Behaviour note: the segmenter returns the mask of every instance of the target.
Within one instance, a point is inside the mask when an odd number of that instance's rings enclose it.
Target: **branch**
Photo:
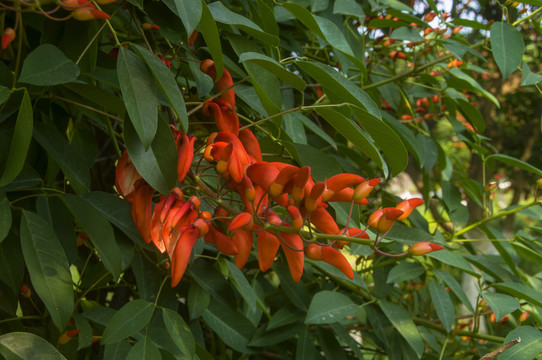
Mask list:
[[[483,356],[480,360],[491,360],[496,358],[497,356],[511,347],[521,342],[521,338],[517,337],[511,341],[501,346],[495,350]]]

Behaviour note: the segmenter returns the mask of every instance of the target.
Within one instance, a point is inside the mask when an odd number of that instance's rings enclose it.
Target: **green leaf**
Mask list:
[[[484,96],[495,104],[499,109],[500,107],[499,102],[495,96],[481,86],[478,82],[468,75],[464,73],[464,72],[457,68],[449,68],[449,73],[455,77],[462,80],[466,82],[475,90],[479,92]]]
[[[239,312],[235,311],[225,304],[219,301],[213,300],[203,314],[203,319],[207,324],[224,342],[235,350],[245,354],[249,352],[247,345],[255,330],[255,329],[251,322]]]
[[[56,47],[50,44],[43,44],[34,49],[31,53],[27,55],[24,61],[20,76],[18,82],[31,84],[38,86],[51,86],[75,81],[79,75],[79,67],[69,59]]]
[[[25,264],[22,252],[20,238],[11,234],[0,245],[0,279],[12,290],[14,294],[18,294],[20,290],[20,286],[22,283],[25,272]]]
[[[122,270],[122,260],[120,250],[115,238],[112,226],[102,214],[93,206],[83,198],[70,194],[65,194],[61,197],[74,216],[78,221],[92,242],[106,269],[112,274],[115,279],[118,279]]]
[[[145,150],[150,146],[156,134],[158,119],[156,88],[153,77],[144,62],[134,53],[122,47],[119,50],[117,65],[117,72],[120,85],[121,91],[130,120]]]
[[[424,255],[440,261],[444,263],[457,268],[463,271],[468,273],[473,276],[479,277],[480,275],[475,272],[470,265],[465,259],[464,257],[457,253],[444,249],[439,251],[434,252]]]
[[[353,106],[352,110],[359,122],[375,141],[377,147],[386,155],[387,161],[390,167],[392,176],[397,175],[405,169],[408,163],[408,153],[400,138],[393,129],[379,118],[360,108]]]
[[[22,250],[32,283],[37,293],[49,312],[56,327],[60,330],[64,328],[73,312],[74,306],[74,297],[72,280],[67,259],[58,239],[49,224],[35,213],[24,211],[22,216],[20,232]]]
[[[497,283],[493,285],[496,289],[514,296],[520,299],[526,300],[534,305],[538,306],[542,306],[542,293],[532,288],[526,284],[522,283],[502,282],[504,283]]]
[[[395,327],[420,358],[424,350],[424,344],[421,335],[416,327],[409,314],[403,307],[393,303],[384,301],[380,301],[379,306],[389,320]]]
[[[66,358],[56,350],[54,346],[44,339],[34,334],[22,332],[11,332],[0,336],[0,354],[4,356],[8,360],[27,360],[31,359],[48,360],[65,360]]]
[[[130,203],[112,194],[99,191],[94,191],[84,194],[82,197],[87,201],[108,220],[122,231],[137,244],[143,247],[146,245],[140,235],[134,223],[131,213],[131,207]]]
[[[522,77],[521,86],[527,86],[537,84],[541,82],[542,82],[542,75],[538,73],[533,73],[530,69],[528,65],[524,62],[523,64],[522,71]]]
[[[306,327],[300,332],[298,340],[296,346],[296,354],[295,359],[298,360],[316,359],[316,347],[314,343],[315,338],[314,336],[314,332]]]
[[[179,87],[172,72],[167,67],[160,59],[160,58],[148,50],[138,45],[132,44],[132,47],[136,53],[146,64],[158,86],[171,105],[179,120],[183,132],[188,132],[188,117],[184,100]]]
[[[191,321],[201,316],[205,310],[208,306],[211,298],[209,293],[204,290],[197,282],[192,282],[189,287],[188,292],[188,310]]]
[[[520,303],[513,297],[505,294],[495,293],[490,293],[486,292],[481,294],[491,309],[495,314],[496,321],[500,320],[504,316],[509,314],[514,311],[520,307]]]
[[[429,290],[433,305],[435,308],[437,315],[446,331],[449,332],[454,324],[455,320],[455,316],[454,305],[448,293],[443,286],[436,281],[432,280],[429,284]]]
[[[173,0],[173,4],[170,0],[169,1],[165,1],[166,5],[176,14],[178,15],[182,22],[186,30],[188,37],[194,31],[200,20],[202,13],[202,4],[200,0]]]
[[[141,299],[137,299],[129,302],[119,309],[107,324],[104,330],[101,342],[103,344],[113,344],[133,335],[146,326],[151,319],[155,305],[147,301]]]
[[[291,305],[285,306],[280,308],[274,313],[267,326],[268,331],[287,325],[302,321],[305,317],[305,312]]]
[[[259,26],[249,19],[228,9],[221,1],[216,1],[208,5],[208,7],[215,21],[221,23],[229,25],[233,25],[264,42],[274,46],[279,45],[279,37],[269,34],[262,30]]]
[[[297,326],[290,326],[286,328],[276,329],[271,331],[264,326],[257,329],[254,335],[249,344],[252,347],[266,347],[278,344],[287,340],[291,338],[295,338],[299,333],[303,325],[298,324]]]
[[[82,315],[78,313],[73,313],[73,317],[75,324],[76,329],[81,330],[78,336],[78,345],[77,350],[80,350],[89,346],[92,344],[93,340],[92,328],[90,324]]]
[[[305,81],[297,75],[289,71],[283,67],[280,63],[273,59],[265,55],[259,53],[253,52],[242,53],[239,58],[239,62],[243,62],[248,61],[254,63],[270,72],[282,80],[301,92],[305,89],[306,85]]]
[[[114,344],[109,344],[105,346],[104,356],[104,360],[126,360],[127,357],[132,347],[131,344],[126,341],[122,341]]]
[[[176,167],[177,169],[177,151],[175,141],[168,125],[164,121],[159,121],[156,135],[151,145],[147,151],[139,139],[131,123],[126,123],[124,136],[129,156],[137,170],[146,181],[154,188],[163,194],[167,194],[175,185],[177,178]]]
[[[196,350],[194,337],[191,332],[188,326],[180,315],[175,311],[164,308],[162,311],[163,320],[165,324],[169,334],[174,342],[177,346],[186,356],[191,357],[194,355]]]
[[[162,358],[160,352],[149,338],[145,336],[136,343],[131,349],[128,354],[126,358],[128,360],[161,360]]]
[[[229,271],[230,279],[240,294],[246,302],[249,308],[249,311],[253,311],[256,309],[256,305],[258,298],[252,287],[243,273],[235,264],[230,261],[225,261]]]
[[[340,293],[324,290],[315,294],[311,301],[305,320],[305,324],[327,324],[341,321],[345,316],[352,315],[357,311],[357,305],[348,297]]]
[[[275,262],[273,265],[273,269],[274,269],[279,278],[281,288],[292,303],[298,308],[304,311],[308,310],[308,305],[311,299],[310,295],[306,287],[302,284],[298,282],[294,282],[292,278],[287,265],[283,262]]]
[[[424,273],[425,271],[424,267],[414,262],[403,261],[397,265],[392,268],[389,273],[387,279],[386,283],[392,283],[415,279],[416,278]]]
[[[88,192],[90,185],[90,170],[86,165],[84,160],[80,154],[68,143],[67,139],[52,126],[42,123],[36,123],[34,126],[33,135],[37,142],[44,148],[60,167],[77,194]],[[66,156],[67,153],[71,156]]]
[[[373,142],[361,129],[358,125],[338,111],[328,108],[317,108],[316,112],[322,116],[330,125],[348,140],[354,144],[362,153],[366,155],[377,164],[378,167],[382,170],[384,174],[388,173],[387,165]]]
[[[503,79],[506,79],[521,63],[525,49],[525,46],[523,38],[521,34],[513,25],[503,22],[495,21],[491,27],[490,34],[491,46],[495,60],[502,74]]]
[[[5,239],[8,234],[12,224],[12,217],[10,205],[9,201],[4,195],[0,201],[0,244]]]
[[[369,95],[356,85],[334,69],[326,65],[317,62],[297,61],[296,63],[300,68],[317,81],[326,92],[332,101],[336,103],[349,103],[364,109],[377,118],[381,118],[380,110],[376,103],[371,99]]]
[[[542,350],[542,332],[534,327],[528,326],[522,326],[514,329],[507,335],[503,344],[507,343],[518,337],[521,338],[521,342],[510,348],[497,357],[500,360],[507,360],[530,359],[537,358]]]
[[[485,121],[482,115],[478,109],[469,102],[462,99],[456,99],[456,102],[459,106],[462,112],[465,116],[472,124],[476,129],[478,133],[482,133],[485,129],[486,125],[485,126]]]
[[[453,293],[458,297],[468,310],[472,313],[474,313],[474,309],[470,301],[467,297],[462,287],[456,279],[448,272],[441,270],[435,269],[434,272],[437,277],[448,285]]]
[[[32,105],[28,93],[25,88],[17,118],[13,135],[11,139],[11,142],[4,171],[0,179],[0,187],[7,185],[15,179],[19,174],[24,166],[28,150],[29,149],[32,136],[33,122],[33,114]]]
[[[389,37],[391,38],[389,39],[394,39],[408,41],[424,41],[424,38],[419,34],[419,30],[416,30],[416,28],[406,27],[400,27],[396,29],[395,29]]]
[[[507,155],[501,154],[493,154],[486,157],[486,160],[494,159],[508,165],[516,167],[521,169],[535,174],[538,176],[542,176],[542,170],[539,169],[531,165],[516,158]]]
[[[9,98],[11,94],[11,90],[8,88],[4,86],[0,86],[0,105],[4,104]]]
[[[204,0],[201,0],[202,6],[202,10],[201,19],[199,25],[199,29],[203,37],[208,48],[215,65],[218,79],[222,76],[224,64],[221,42],[220,37],[216,23],[207,5]]]
[[[334,14],[350,15],[355,16],[359,18],[364,18],[365,14],[361,5],[354,0],[336,0],[334,4],[333,11]]]

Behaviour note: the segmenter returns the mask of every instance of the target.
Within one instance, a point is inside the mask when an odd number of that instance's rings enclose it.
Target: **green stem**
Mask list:
[[[17,56],[13,75],[12,90],[16,88],[15,87],[17,82],[19,68],[20,66],[22,49],[23,35],[23,29],[22,16],[20,12],[18,12],[16,16],[18,16],[19,22],[18,24],[19,28],[18,41]]]
[[[542,7],[540,7],[534,11],[530,14],[523,18],[518,20],[512,24],[512,26],[516,26],[530,19],[536,14],[541,11],[542,11]]]
[[[464,336],[468,336],[472,338],[476,338],[499,343],[503,343],[505,340],[505,338],[501,337],[463,330],[450,330],[452,335]],[[428,320],[416,317],[411,318],[416,324],[439,331],[443,333],[448,333],[448,331],[443,327]]]
[[[1,318],[0,323],[7,323],[7,322],[23,320],[30,319],[40,319],[43,317],[35,315],[30,315],[28,316],[23,316],[11,318],[6,319],[2,319]]]
[[[504,211],[492,216],[484,218],[468,226],[454,233],[454,238],[461,235],[490,221],[504,217],[519,211],[523,210],[532,206],[541,204],[537,201],[533,201],[524,205],[508,210]]]

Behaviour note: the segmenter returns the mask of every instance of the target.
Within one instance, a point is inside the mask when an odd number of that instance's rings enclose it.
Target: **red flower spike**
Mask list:
[[[351,188],[344,188],[338,192],[333,195],[333,196],[326,201],[330,202],[351,202],[353,199],[355,190]],[[354,203],[362,205],[367,205],[369,201],[365,198],[363,198],[358,200],[354,200]]]
[[[311,170],[310,166],[303,166],[298,172],[295,178],[294,185],[291,193],[293,201],[300,202],[304,198],[305,190],[305,186],[310,178]]]
[[[287,233],[280,233],[281,237],[284,242],[285,243],[281,242],[280,244],[285,254],[289,268],[292,278],[295,282],[299,282],[303,272],[304,260],[303,241],[299,235]]]
[[[158,25],[154,24],[146,23],[144,23],[141,25],[144,30],[158,30],[161,28]]]
[[[294,177],[299,170],[299,168],[293,165],[289,165],[282,168],[277,176],[270,185],[268,190],[269,194],[273,197],[277,197],[283,193],[284,186],[288,181]]]
[[[127,201],[132,202],[133,195],[134,189],[134,185],[140,178],[141,180],[141,175],[137,171],[135,167],[131,161],[126,150],[124,150],[122,154],[117,163],[116,168],[115,186],[120,195],[126,199]]]
[[[213,148],[213,144],[215,139],[218,134],[218,132],[213,132],[215,133],[211,133],[207,139],[206,146],[205,150],[203,155],[204,159],[210,162],[214,161],[214,159],[212,155],[211,156],[211,152]]]
[[[250,129],[247,128],[239,131],[238,137],[245,149],[248,154],[254,158],[255,162],[262,161],[262,156],[260,146],[258,141]]]
[[[239,132],[239,120],[236,112],[233,106],[226,100],[220,98],[216,98],[218,99],[209,100],[205,102],[202,108],[202,114],[212,116],[215,118],[215,122],[220,132],[227,132],[233,134],[237,136]]]
[[[75,336],[81,332],[81,330],[79,329],[71,329],[64,332],[59,336],[58,340],[58,344],[63,345],[67,343]]]
[[[194,220],[193,225],[200,230],[200,236],[205,236],[209,231],[209,227],[208,223],[205,219],[201,218],[196,218],[198,219]]]
[[[169,197],[161,196],[161,200],[155,205],[152,215],[151,220],[151,239],[156,248],[163,254],[166,250],[165,245],[161,237],[161,226],[163,221],[160,220],[162,210],[165,204]]]
[[[243,175],[242,185],[241,183],[245,198],[250,202],[254,202],[254,201],[256,197],[256,191],[249,177],[245,175],[244,177]]]
[[[525,311],[523,312],[522,312],[518,319],[520,323],[521,322],[524,322],[529,317],[530,313],[529,311]]]
[[[115,2],[118,0],[96,0],[96,2],[100,5],[107,5]]]
[[[352,268],[350,264],[343,254],[338,250],[330,246],[323,246],[321,250],[322,259],[323,261],[332,265],[339,269],[342,272],[349,278],[352,280],[354,279],[354,274]]]
[[[184,134],[183,134],[180,146],[178,146],[177,176],[180,183],[183,183],[186,176],[191,166],[194,154],[194,144],[196,137]]]
[[[404,200],[397,205],[396,208],[402,211],[403,211],[403,214],[396,220],[402,220],[408,217],[412,212],[415,208],[424,203],[424,200],[419,198],[412,198],[410,199]]]
[[[371,214],[368,220],[368,225],[373,228],[377,229],[378,233],[385,233],[389,231],[397,218],[404,213],[400,210],[395,208],[388,207],[390,208],[385,208],[377,210]]]
[[[265,162],[259,162],[252,164],[247,168],[246,173],[247,175],[253,183],[253,184],[261,186],[265,190],[267,190],[280,171],[279,169],[269,163]]]
[[[183,276],[188,264],[193,247],[200,235],[200,230],[194,226],[190,226],[192,227],[183,232],[178,241],[174,251],[173,257],[171,257],[171,265],[172,283],[172,287],[174,287],[179,283]]]
[[[290,224],[292,228],[299,231],[303,226],[304,222],[304,220],[298,208],[290,205],[286,209],[291,219],[291,223]]]
[[[305,198],[305,202],[304,203],[305,207],[308,212],[311,212],[315,210],[318,204],[318,200],[322,194],[325,190],[326,186],[324,182],[317,182],[312,188],[309,197]]]
[[[236,245],[238,249],[238,254],[233,256],[237,267],[242,270],[249,258],[253,243],[253,235],[252,231],[241,230],[237,230],[232,236],[232,240]]]
[[[237,245],[227,236],[220,231],[211,223],[209,223],[209,232],[205,236],[204,240],[207,242],[214,243],[218,251],[226,255],[237,255],[239,251]]]
[[[362,177],[354,174],[342,173],[343,174],[338,174],[331,177],[325,181],[326,186],[326,190],[322,195],[322,201],[326,201],[330,198],[337,192],[345,188],[358,184],[366,180]]]
[[[148,244],[151,242],[151,229],[152,207],[152,200],[155,190],[142,179],[141,179],[136,182],[135,186],[134,197],[132,205],[132,217],[144,241]]]
[[[1,40],[1,46],[3,50],[5,50],[11,42],[15,39],[16,35],[16,34],[13,28],[9,27],[7,28],[5,28]]]
[[[222,76],[217,82],[216,78],[217,74],[215,65],[213,61],[209,59],[202,61],[200,66],[200,70],[210,76],[213,80],[218,91],[220,92],[233,85],[233,81],[229,72],[224,68]],[[231,88],[224,92],[220,97],[226,100],[230,103],[232,107],[235,107],[235,99],[234,90],[235,89]]]
[[[353,200],[360,200],[367,197],[378,183],[380,182],[380,179],[372,179],[364,181],[358,185],[355,189],[353,197]]]
[[[235,217],[230,224],[227,230],[231,233],[239,229],[250,231],[254,226],[254,222],[253,217],[251,214],[247,212],[243,212]]]
[[[311,243],[304,247],[304,253],[306,257],[312,260],[318,260],[316,261],[322,260],[322,246],[318,244],[314,243]]]
[[[444,248],[440,245],[428,242],[418,242],[409,247],[408,251],[410,254],[415,256],[424,255],[434,251],[442,250]]]
[[[310,222],[319,230],[324,233],[333,235],[338,233],[339,229],[335,221],[331,215],[330,215],[326,209],[320,207],[316,209],[310,213]]]
[[[224,173],[228,170],[229,161],[233,151],[233,145],[230,143],[225,146],[220,153],[220,157],[217,163],[216,168],[217,173],[222,175]]]
[[[276,256],[278,250],[280,246],[280,242],[278,238],[274,235],[267,231],[263,230],[257,232],[258,250],[258,260],[261,271],[264,272],[268,270],[272,265]]]

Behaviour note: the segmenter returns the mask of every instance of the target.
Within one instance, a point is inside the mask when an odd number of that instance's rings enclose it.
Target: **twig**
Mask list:
[[[511,347],[521,342],[521,338],[517,337],[511,341],[501,346],[495,350],[483,356],[480,360],[490,360],[495,359],[498,355],[502,353]]]

